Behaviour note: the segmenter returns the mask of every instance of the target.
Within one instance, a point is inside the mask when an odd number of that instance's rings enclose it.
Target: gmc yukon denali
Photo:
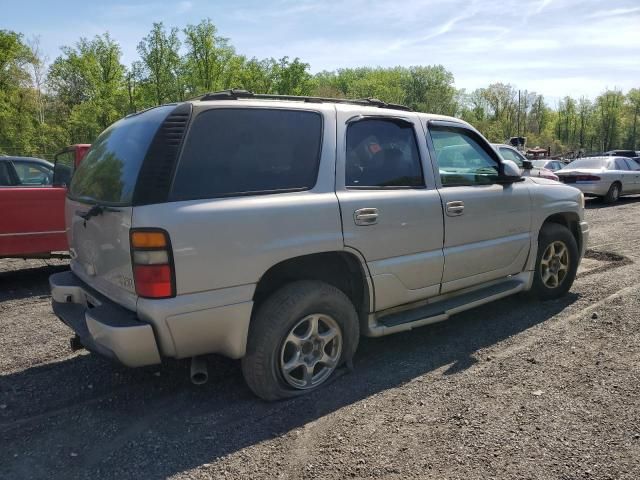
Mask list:
[[[420,113],[372,99],[344,100],[252,94],[241,89],[207,94],[196,100],[149,109],[116,122],[99,136],[72,179],[66,202],[66,218],[72,270],[50,276],[53,310],[75,333],[71,344],[111,358],[131,367],[158,364],[164,358],[192,358],[192,376],[197,382],[207,379],[201,356],[214,353],[241,360],[243,374],[251,390],[264,399],[274,400],[312,391],[327,382],[339,366],[352,360],[361,335],[381,336],[448,319],[453,314],[522,291],[542,300],[557,298],[570,289],[587,242],[588,226],[584,219],[584,197],[578,189],[542,178],[521,176],[516,164],[502,158],[473,126],[455,118]]]

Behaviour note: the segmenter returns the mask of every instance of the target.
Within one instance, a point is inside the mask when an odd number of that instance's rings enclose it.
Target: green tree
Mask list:
[[[185,35],[185,43],[187,47],[187,51],[184,61],[189,90],[193,94],[208,92],[229,87],[236,70],[242,66],[234,62],[235,52],[228,39],[217,35],[217,30],[209,18],[196,25],[188,25],[183,31]]]
[[[596,98],[595,102],[597,114],[597,121],[599,148],[604,151],[614,149],[619,145],[621,134],[621,116],[624,97],[621,91],[617,90],[608,90]]]
[[[629,91],[626,96],[625,103],[628,120],[628,129],[626,137],[626,148],[636,150],[640,147],[640,89],[636,88]]]
[[[36,60],[31,50],[23,40],[22,35],[8,30],[0,30],[0,153],[21,154],[25,152],[29,154],[36,153],[37,149],[37,131],[38,107],[36,94],[32,87],[32,80],[29,70],[29,66],[34,64]]]
[[[138,51],[147,76],[141,84],[143,88],[148,89],[148,94],[153,100],[156,105],[184,99],[185,87],[183,80],[183,63],[179,53],[181,42],[178,37],[178,28],[172,28],[167,32],[162,22],[154,23],[151,32],[138,44]]]
[[[48,78],[51,90],[55,92],[67,109],[69,120],[68,124],[73,142],[91,142],[100,132],[127,112],[125,81],[125,69],[120,61],[121,53],[120,46],[107,34],[95,36],[92,40],[82,38],[74,47],[62,47],[63,55],[57,58],[50,67]]]
[[[285,56],[276,63],[272,63],[272,67],[274,81],[272,87],[276,93],[283,95],[309,95],[312,87],[311,76],[308,72],[309,64],[301,62],[297,56],[292,62]]]
[[[454,86],[454,78],[452,73],[448,71],[441,65],[434,66],[413,66],[403,72],[401,84],[405,94],[403,102],[414,110],[438,114],[455,115],[458,109],[457,92]]]

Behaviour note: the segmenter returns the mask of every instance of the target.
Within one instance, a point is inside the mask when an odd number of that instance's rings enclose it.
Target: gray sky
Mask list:
[[[499,81],[543,94],[553,101],[565,95],[594,97],[606,88],[628,89],[640,86],[640,0],[522,0],[452,0],[360,0],[326,1],[186,0],[181,1],[141,0],[95,2],[76,0],[60,1],[0,0],[0,27],[24,33],[26,38],[38,35],[51,61],[60,53],[59,46],[72,44],[81,36],[89,37],[108,31],[122,46],[124,63],[128,64],[137,57],[136,46],[155,20],[180,28],[208,16],[217,25],[221,35],[229,37],[239,53],[259,57],[297,56],[311,65],[312,72],[348,67],[441,64],[454,73],[457,87],[469,90]]]

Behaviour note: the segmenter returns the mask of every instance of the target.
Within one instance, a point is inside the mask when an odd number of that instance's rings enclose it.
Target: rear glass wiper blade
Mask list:
[[[92,218],[92,217],[102,215],[105,211],[116,212],[121,210],[117,209],[103,205],[99,204],[95,204],[87,211],[83,213],[78,213],[78,215],[86,221]]]

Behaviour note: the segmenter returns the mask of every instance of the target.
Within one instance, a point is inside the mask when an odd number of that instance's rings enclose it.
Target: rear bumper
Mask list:
[[[567,184],[576,188],[583,192],[584,195],[589,196],[605,196],[609,190],[610,184],[606,184],[605,182],[575,182],[577,183]]]
[[[79,336],[83,345],[89,350],[116,360],[128,366],[135,367],[160,363],[162,357],[186,358],[198,355],[215,353],[236,359],[244,357],[253,304],[252,297],[255,285],[249,285],[193,294],[183,295],[167,299],[151,299],[137,298],[137,313],[124,308],[93,289],[70,271],[52,275],[49,279],[52,297],[52,303],[55,314]]]
[[[127,366],[136,367],[161,363],[161,359],[152,326],[139,320],[135,313],[116,304],[84,284],[76,275],[69,271],[52,275],[49,279],[54,313],[79,336],[82,344],[89,350],[117,361]]]

